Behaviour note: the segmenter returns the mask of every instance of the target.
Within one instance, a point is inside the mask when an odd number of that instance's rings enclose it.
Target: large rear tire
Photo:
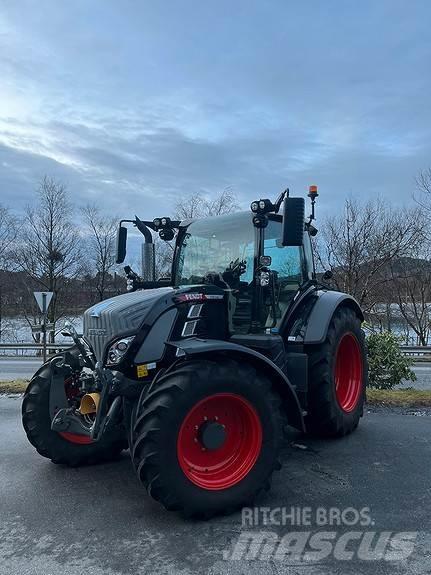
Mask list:
[[[30,381],[24,396],[22,407],[22,416],[23,426],[29,441],[36,449],[39,454],[57,464],[64,464],[75,467],[81,465],[87,465],[118,458],[119,454],[126,446],[126,441],[111,437],[104,437],[96,443],[86,436],[67,433],[57,433],[51,429],[51,419],[49,411],[50,388],[51,382],[50,365],[46,362]]]
[[[280,468],[279,455],[283,432],[283,417],[280,401],[267,378],[248,365],[221,358],[219,362],[204,360],[186,362],[161,377],[158,387],[144,398],[138,405],[133,433],[132,459],[139,478],[151,496],[170,510],[180,511],[183,515],[207,518],[220,513],[228,513],[249,502],[263,489],[269,489],[273,471]]]
[[[361,321],[352,309],[345,307],[341,307],[335,313],[330,324],[325,342],[321,345],[312,347],[309,352],[309,379],[308,412],[305,421],[307,430],[316,436],[329,437],[343,436],[351,432],[356,428],[363,413],[368,372],[364,332],[361,328]]]

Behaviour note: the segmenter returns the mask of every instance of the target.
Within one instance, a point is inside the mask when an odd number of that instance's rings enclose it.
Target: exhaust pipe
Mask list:
[[[96,413],[99,405],[100,399],[100,393],[90,393],[84,395],[81,400],[80,405],[79,412],[83,415],[91,414]]]
[[[155,281],[155,248],[154,243],[146,242],[142,244],[142,249],[141,253],[142,259],[141,263],[142,271],[142,277],[144,281]]]

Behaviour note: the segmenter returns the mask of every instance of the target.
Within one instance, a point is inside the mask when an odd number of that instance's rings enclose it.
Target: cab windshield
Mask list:
[[[251,221],[251,213],[245,212],[198,220],[189,225],[182,244],[177,272],[176,285],[192,285],[204,283],[209,274],[223,274],[228,270],[230,265],[236,261],[243,262],[245,269],[241,276],[241,281],[249,283],[253,280],[254,237],[255,231]]]
[[[230,329],[232,333],[250,333],[252,318],[252,306],[256,291],[256,287],[253,281],[256,231],[251,221],[252,215],[246,212],[199,220],[189,225],[180,248],[175,285],[180,286],[206,284],[212,284],[228,291],[230,300],[229,309]],[[264,254],[271,257],[271,269],[274,275],[274,306],[267,292],[261,304],[258,321],[262,328],[278,328],[285,314],[304,279],[305,262],[303,249],[297,246],[283,247],[281,241],[281,219],[270,219],[264,231]]]

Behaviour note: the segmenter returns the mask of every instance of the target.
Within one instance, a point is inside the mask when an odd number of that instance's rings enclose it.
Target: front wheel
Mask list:
[[[368,371],[364,333],[361,327],[361,321],[352,309],[342,307],[336,311],[330,323],[326,339],[324,343],[309,350],[309,378],[308,411],[305,422],[307,428],[312,434],[325,437],[330,436],[343,436],[351,432],[356,428],[363,413],[363,409]]]
[[[268,489],[273,471],[280,467],[278,459],[282,439],[283,419],[279,399],[268,380],[248,365],[224,359],[219,362],[204,360],[185,363],[162,377],[158,387],[139,404],[134,425],[132,459],[139,478],[153,498],[161,502],[167,509],[180,511],[187,516],[209,517],[218,513],[229,512],[250,501],[263,489]]]

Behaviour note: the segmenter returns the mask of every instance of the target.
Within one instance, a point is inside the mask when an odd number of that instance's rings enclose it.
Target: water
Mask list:
[[[25,343],[34,342],[29,324],[24,316],[19,317],[3,317],[1,321],[1,328],[0,343]],[[418,345],[417,337],[413,330],[407,326],[401,318],[395,318],[392,322],[392,331],[398,335],[402,336],[404,341],[408,345]],[[55,339],[56,343],[62,343],[71,340],[60,335],[66,321],[69,321],[74,326],[78,333],[82,333],[82,316],[80,315],[60,319],[56,324],[56,332]],[[379,325],[373,325],[372,328],[378,331]]]
[[[19,316],[15,317],[3,317],[1,323],[1,332],[0,343],[35,343],[29,323],[24,316]],[[55,343],[60,343],[71,342],[71,339],[63,336],[61,332],[64,328],[65,323],[68,321],[73,325],[78,333],[82,333],[82,316],[70,316],[72,317],[62,318],[56,323],[55,338]],[[0,355],[20,355],[31,356],[36,355],[36,350],[0,350]]]

